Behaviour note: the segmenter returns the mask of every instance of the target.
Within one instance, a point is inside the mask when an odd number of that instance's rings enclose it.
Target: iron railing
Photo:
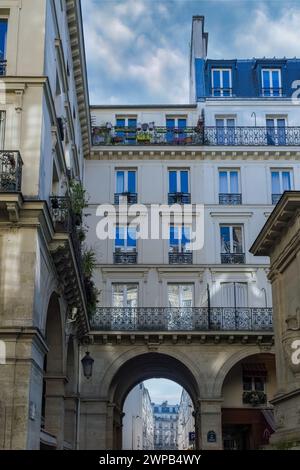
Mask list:
[[[91,328],[95,330],[122,331],[144,331],[148,330],[153,331],[241,331],[272,331],[273,327],[272,318],[272,308],[257,308],[247,307],[243,308],[225,307],[187,307],[183,308],[161,307],[134,307],[130,308],[124,307],[98,307],[94,315],[91,316],[90,321]]]
[[[129,127],[119,128],[93,127],[92,136],[92,141],[94,146],[109,146],[114,145],[118,146],[127,145],[185,145],[208,146],[296,146],[300,145],[300,127],[253,127],[247,126],[217,127],[216,126],[206,127],[202,126],[171,129],[163,126],[156,126],[147,130],[140,130],[136,128]]]
[[[129,252],[121,251],[116,251],[114,254],[114,264],[136,264],[137,262],[137,252],[135,251],[127,251]]]
[[[231,193],[233,194],[227,193],[220,193],[219,196],[219,204],[222,205],[241,205],[242,203],[242,194],[238,194]]]
[[[125,201],[129,204],[136,204],[137,202],[137,193],[133,193],[128,192],[124,193],[115,193],[114,196],[114,203],[115,205],[119,205],[123,200],[123,202]]]
[[[6,193],[15,192],[21,192],[22,176],[22,169],[23,163],[19,151],[10,151],[0,150],[0,192],[8,192]]]
[[[186,193],[179,192],[175,193],[168,193],[168,203],[169,205],[176,204],[190,204],[191,202],[191,195],[190,193]]]
[[[267,88],[262,88],[262,96],[267,97],[282,97],[283,94],[282,93],[283,89],[279,87],[269,87]]]
[[[214,87],[216,88],[212,88],[211,95],[214,97],[231,97],[232,95],[232,88],[224,87],[226,88],[218,87]]]
[[[0,60],[0,76],[4,76],[6,75],[7,61],[5,60]]]
[[[277,204],[280,199],[282,195],[283,194],[272,194],[272,204],[275,205]]]
[[[245,264],[245,254],[243,253],[221,253],[221,263],[224,264]]]
[[[192,264],[193,262],[193,253],[189,251],[185,251],[187,252],[169,252],[169,264]]]

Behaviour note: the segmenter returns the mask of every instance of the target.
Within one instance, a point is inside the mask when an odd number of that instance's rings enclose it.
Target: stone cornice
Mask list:
[[[228,160],[232,161],[237,160],[256,160],[260,161],[271,160],[300,160],[300,151],[299,147],[277,147],[273,149],[260,148],[256,147],[236,147],[232,148],[224,147],[199,147],[177,146],[170,147],[166,146],[161,147],[141,146],[134,148],[127,146],[105,146],[100,147],[93,147],[89,159],[92,160],[157,160],[169,160],[167,159],[178,160],[186,159],[195,160]]]
[[[82,19],[81,6],[79,1],[75,0],[67,0],[67,15],[73,63],[74,77],[77,95],[79,117],[82,135],[83,151],[85,157],[89,156],[91,141],[91,134],[90,115],[88,90],[87,73],[85,55],[84,35],[83,34]]]

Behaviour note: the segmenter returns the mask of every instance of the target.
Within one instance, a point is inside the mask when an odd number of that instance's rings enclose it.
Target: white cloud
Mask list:
[[[300,10],[292,9],[282,10],[282,14],[276,19],[270,17],[270,14],[264,9],[258,9],[253,13],[254,20],[243,26],[237,34],[234,46],[239,57],[271,57],[275,56],[280,57],[284,57],[299,56],[300,44]]]

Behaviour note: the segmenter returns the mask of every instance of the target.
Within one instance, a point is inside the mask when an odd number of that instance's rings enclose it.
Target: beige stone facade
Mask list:
[[[272,402],[275,408],[276,426],[276,431],[271,441],[274,446],[279,448],[300,447],[300,312],[300,219],[300,192],[285,192],[251,249],[255,255],[269,255],[271,263],[269,277],[272,284],[273,298],[277,382],[276,393]]]

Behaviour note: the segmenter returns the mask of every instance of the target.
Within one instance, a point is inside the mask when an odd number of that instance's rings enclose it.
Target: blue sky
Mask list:
[[[276,56],[300,56],[300,0],[136,0],[82,0],[89,82],[91,104],[128,104],[181,103],[188,102],[188,63],[192,16],[196,14],[205,15],[205,27],[209,34],[208,57],[213,58],[222,58]]]
[[[144,381],[144,385],[148,390],[150,395],[151,401],[157,404],[161,404],[163,401],[167,401],[171,405],[179,404],[181,396],[182,391],[182,387],[176,383],[172,381],[165,379],[152,379]]]

